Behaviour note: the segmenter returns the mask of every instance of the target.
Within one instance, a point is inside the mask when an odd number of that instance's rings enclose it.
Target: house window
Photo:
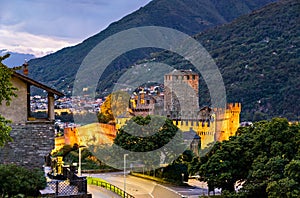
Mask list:
[[[43,90],[35,87],[30,86],[29,91],[29,106],[28,111],[29,109],[28,115],[28,119],[29,121],[39,119],[47,119],[48,117],[48,100],[47,93],[44,93]],[[39,93],[35,95],[30,94],[34,88],[34,93]]]

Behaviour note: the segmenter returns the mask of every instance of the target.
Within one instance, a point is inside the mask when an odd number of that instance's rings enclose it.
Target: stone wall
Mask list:
[[[31,168],[41,168],[44,164],[44,157],[51,152],[54,147],[54,126],[53,122],[39,122],[41,123],[33,122],[29,122],[25,124],[11,124],[12,130],[10,135],[13,139],[13,142],[9,142],[2,148],[0,148],[0,163],[3,164],[12,163],[23,166]]]
[[[4,101],[1,106],[1,103],[0,105],[0,114],[6,118],[6,119],[10,120],[15,123],[25,123],[27,120],[27,94],[27,84],[25,83],[21,80],[15,77],[14,76],[11,80],[11,81],[14,87],[16,87],[18,90],[14,92],[17,94],[17,97],[12,97],[12,99],[10,103],[10,106],[6,106]]]
[[[55,138],[55,150],[57,150],[61,148],[65,145],[69,145],[73,146],[75,143],[79,145],[87,145],[85,146],[92,145],[113,144],[113,140],[115,139],[117,132],[116,126],[115,125],[99,123],[93,123],[82,126],[76,128],[76,127],[65,128],[64,131],[64,136],[58,137]]]
[[[94,123],[90,124],[83,126],[77,128],[78,132],[78,135],[83,145],[87,145],[88,146],[93,145],[112,144],[113,144],[113,140],[115,139],[117,131],[115,125],[106,124],[100,123]]]

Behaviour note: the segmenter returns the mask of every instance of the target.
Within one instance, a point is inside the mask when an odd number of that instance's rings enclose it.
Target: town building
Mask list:
[[[2,148],[0,148],[0,163],[5,164],[12,163],[32,168],[35,167],[41,168],[44,164],[45,158],[51,151],[54,147],[54,139],[55,135],[54,124],[55,117],[54,110],[54,102],[56,98],[64,95],[56,90],[36,81],[24,75],[14,72],[11,79],[13,86],[17,88],[16,93],[18,97],[13,97],[9,107],[4,104],[0,105],[0,114],[13,122],[10,125],[12,129],[10,135],[14,141],[8,143]],[[31,102],[30,97],[32,86],[44,90],[47,94],[47,112],[43,118],[36,118],[31,110]]]

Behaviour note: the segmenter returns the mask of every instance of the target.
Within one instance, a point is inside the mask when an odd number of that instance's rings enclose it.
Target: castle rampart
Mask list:
[[[75,143],[79,145],[89,145],[89,143],[94,144],[112,144],[114,139],[116,136],[116,126],[114,125],[99,123],[94,123],[79,127],[75,127],[65,128],[64,131],[64,136],[58,137],[55,138],[55,148],[56,150],[61,148],[61,147],[65,145],[69,145],[73,146]]]

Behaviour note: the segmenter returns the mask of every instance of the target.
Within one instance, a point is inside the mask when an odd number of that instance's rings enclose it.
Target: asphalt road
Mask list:
[[[146,180],[128,175],[126,175],[126,192],[136,197],[137,198],[141,197],[142,198],[150,198],[154,197],[151,194],[153,190],[156,185],[156,183],[151,181]],[[122,189],[124,189],[124,177],[123,172],[116,172],[112,173],[108,173],[98,174],[85,175],[94,177],[101,178],[118,187]]]
[[[128,175],[126,175],[126,192],[127,192],[137,198],[159,198],[163,197],[166,198],[179,198],[183,197],[194,198],[199,197],[199,195],[207,194],[207,189],[203,186],[202,188],[195,185],[188,187],[184,187],[165,185],[163,186],[155,182],[140,178]],[[122,189],[124,189],[124,177],[123,172],[116,172],[112,173],[89,174],[84,175],[94,177],[101,178]]]

